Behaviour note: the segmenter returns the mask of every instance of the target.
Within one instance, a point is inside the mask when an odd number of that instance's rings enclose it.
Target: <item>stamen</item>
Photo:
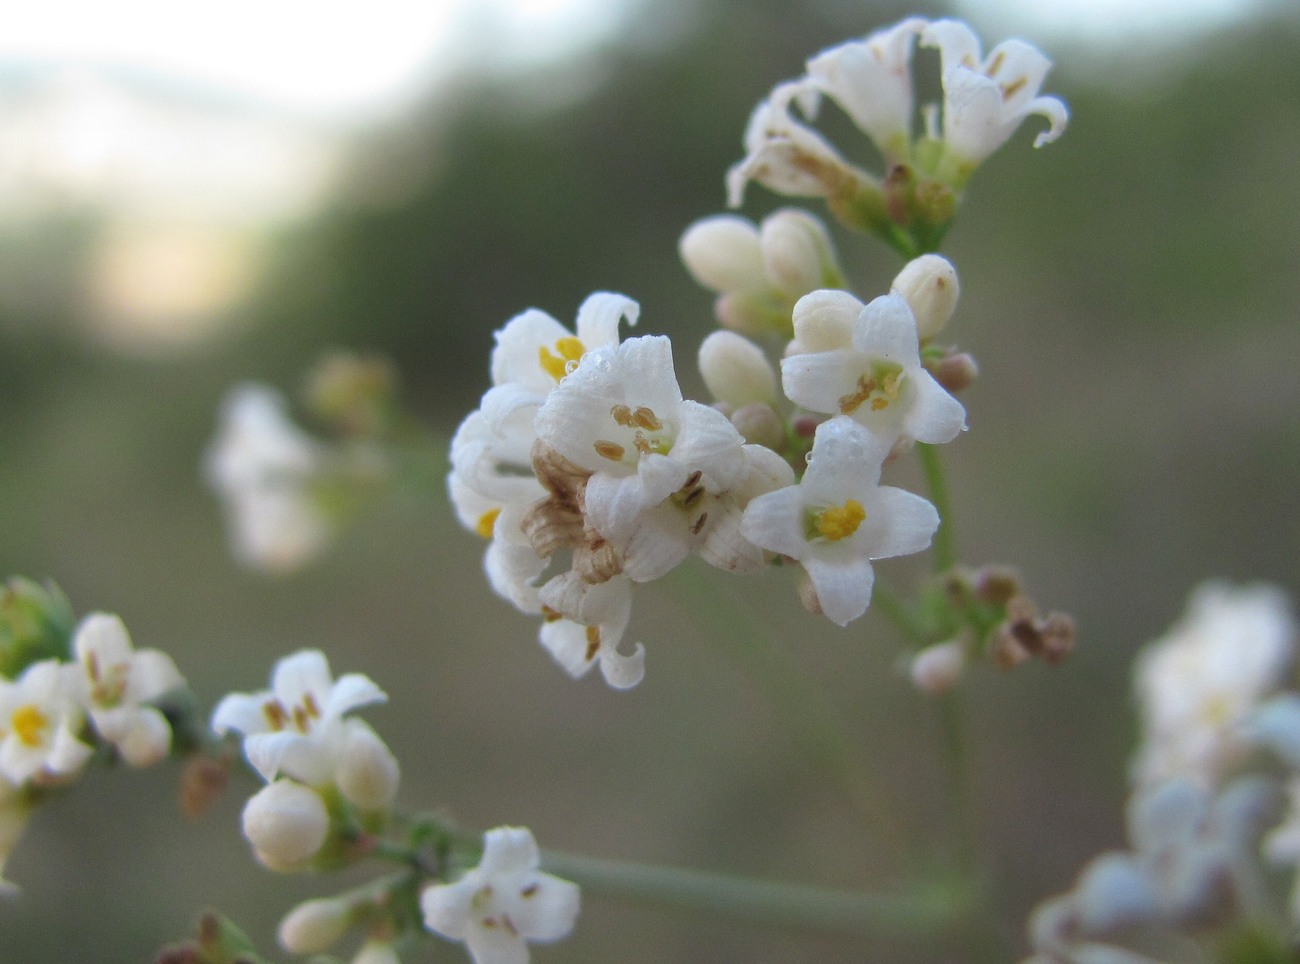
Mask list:
[[[599,649],[601,640],[598,627],[594,626],[587,626],[586,630],[587,646],[585,657],[585,661],[590,662],[595,656]]]
[[[533,882],[522,889],[520,893],[521,897],[526,898],[530,898],[536,895],[539,890],[539,885],[537,882]]]
[[[577,337],[567,336],[557,340],[554,345],[554,353],[545,346],[539,347],[539,363],[543,370],[558,382],[574,370],[585,351],[585,346]]]
[[[605,440],[599,440],[594,443],[594,448],[597,454],[606,459],[617,462],[622,461],[626,451],[623,446],[611,441]]]
[[[1003,101],[1009,100],[1028,83],[1028,78],[1021,76],[1011,83],[1000,85]]]
[[[275,731],[283,730],[289,721],[288,713],[277,700],[271,700],[263,704],[263,713],[267,720],[270,728]]]
[[[318,718],[322,715],[312,692],[308,692],[303,696],[302,705],[308,715],[314,718]]]
[[[502,511],[500,507],[489,510],[483,513],[479,518],[475,526],[475,533],[486,540],[493,537],[495,521]]]
[[[542,605],[542,614],[544,621],[549,623],[558,621],[564,618],[562,613],[548,606]]]
[[[633,414],[633,420],[638,427],[651,431],[657,431],[663,429],[663,424],[656,415],[650,408],[642,406],[637,408]]]
[[[1005,51],[998,51],[990,61],[984,71],[987,76],[992,77],[1000,71],[1003,65],[1005,58]]]
[[[632,410],[627,405],[618,404],[611,407],[611,415],[617,424],[624,427],[632,427],[634,423],[634,418]]]
[[[701,514],[691,528],[692,535],[698,535],[702,530],[706,523],[709,514],[706,512]]]
[[[11,725],[20,742],[30,748],[36,748],[41,745],[43,732],[49,727],[50,720],[38,707],[29,704],[18,708],[11,714]]]

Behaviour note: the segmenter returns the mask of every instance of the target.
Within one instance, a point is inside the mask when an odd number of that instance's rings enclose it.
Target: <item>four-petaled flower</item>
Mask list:
[[[92,748],[77,738],[85,717],[76,698],[79,680],[76,667],[52,659],[30,665],[16,681],[0,679],[0,775],[16,787],[30,781],[49,782],[73,776],[82,769],[92,754]]]
[[[928,443],[949,442],[966,427],[963,405],[944,390],[921,363],[917,322],[904,296],[893,292],[869,303],[849,322],[856,300],[851,296],[829,297],[821,291],[807,297],[808,304],[820,306],[817,312],[801,311],[797,305],[794,322],[797,342],[818,348],[789,356],[782,361],[782,382],[788,398],[811,411],[852,417],[888,444],[906,438]],[[839,343],[828,331],[848,333],[848,344]],[[839,317],[838,328],[830,323],[826,316]]]
[[[936,509],[926,499],[904,490],[878,484],[882,465],[890,446],[848,417],[838,417],[818,425],[806,473],[801,482],[754,498],[745,509],[741,529],[746,538],[757,545],[801,562],[810,579],[823,614],[841,626],[863,614],[869,605],[874,579],[871,560],[918,552],[927,547],[940,521]]]
[[[250,764],[268,781],[283,773],[312,787],[331,782],[350,727],[366,725],[359,720],[344,719],[344,714],[355,708],[386,701],[387,697],[365,674],[349,673],[334,681],[325,656],[317,650],[304,650],[280,660],[273,671],[270,690],[252,694],[236,693],[224,697],[213,712],[212,729],[220,735],[235,729],[244,736],[244,752]]]
[[[420,896],[425,927],[450,939],[464,942],[475,964],[526,964],[529,958],[526,941],[547,942],[563,938],[571,931],[579,910],[580,894],[576,884],[539,871],[539,851],[531,832],[525,828],[503,827],[488,831],[484,837],[484,850],[479,865],[454,883],[431,885]]]

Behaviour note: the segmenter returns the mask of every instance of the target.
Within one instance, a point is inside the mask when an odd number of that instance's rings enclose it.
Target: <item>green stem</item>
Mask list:
[[[878,577],[872,592],[872,603],[876,610],[886,617],[913,648],[919,649],[933,641],[922,622],[915,613],[888,584]]]
[[[876,937],[904,935],[908,937],[935,936],[967,915],[971,895],[959,890],[935,886],[908,894],[876,894],[771,882],[677,868],[620,862],[546,851],[542,855],[542,868],[578,883],[586,889],[609,896],[690,908],[762,923],[777,928],[790,928]]]
[[[952,523],[952,509],[942,464],[936,446],[918,442],[915,447],[923,470],[931,500],[940,516],[940,523],[933,540],[934,571],[941,573],[956,566],[958,561]]]

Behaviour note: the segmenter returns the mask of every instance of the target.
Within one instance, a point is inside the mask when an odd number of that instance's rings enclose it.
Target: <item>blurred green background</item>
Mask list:
[[[269,224],[217,214],[208,219],[103,206],[52,188],[28,206],[7,206],[0,233],[0,572],[55,578],[79,609],[120,612],[138,645],[169,650],[203,701],[263,686],[274,660],[301,646],[323,648],[337,672],[365,671],[390,693],[390,705],[366,713],[403,762],[402,805],[438,808],[472,828],[526,823],[547,848],[849,888],[887,888],[941,853],[951,824],[936,708],[900,677],[898,638],[872,613],[844,631],[801,611],[786,572],[732,580],[697,563],[637,592],[629,638],[647,643],[647,679],[627,694],[564,676],[535,642],[535,624],[493,597],[478,570],[482,544],[457,526],[441,489],[373,507],[319,563],[281,580],[242,571],[229,559],[218,508],[198,469],[224,390],[237,380],[264,380],[292,392],[321,352],[339,346],[390,356],[409,402],[435,431],[448,435],[485,389],[492,331],[524,307],[539,306],[567,322],[590,290],[624,291],[642,303],[641,333],[670,333],[687,393],[699,396],[693,351],[712,326],[709,298],[676,263],[676,238],[690,221],[723,209],[723,178],[753,104],[817,50],[916,11],[893,3],[748,1],[643,7],[614,38],[527,73],[461,73],[419,102],[354,125],[321,199]],[[1123,844],[1122,804],[1133,737],[1129,669],[1135,649],[1175,619],[1191,586],[1209,576],[1271,580],[1296,591],[1300,225],[1300,17],[1279,3],[1194,36],[1142,34],[1115,43],[1036,37],[1058,62],[1044,89],[1067,99],[1073,116],[1064,139],[1036,153],[1025,130],[976,175],[947,246],[964,288],[951,336],[980,360],[982,379],[965,395],[971,431],[946,449],[960,550],[967,561],[1015,563],[1041,603],[1077,616],[1080,646],[1062,667],[972,672],[966,686],[971,772],[1008,961],[1023,950],[1023,918],[1037,900],[1066,888],[1091,854]],[[273,953],[275,923],[295,900],[331,891],[329,877],[278,877],[253,864],[238,833],[238,813],[254,782],[238,779],[205,822],[188,824],[175,809],[176,766],[140,773],[95,771],[37,815],[5,872],[25,893],[0,907],[0,962],[136,962],[189,933],[201,908],[220,907]],[[533,951],[537,962],[963,961],[964,949],[941,940],[923,947],[795,933],[588,896],[572,939]],[[896,817],[892,826],[862,819],[754,673],[787,674],[796,700],[806,677],[823,689]],[[840,234],[841,256],[863,296],[883,292],[899,263],[881,244]],[[753,187],[744,213],[757,218],[781,201]],[[430,941],[422,961],[462,961],[462,949]],[[21,102],[31,78],[0,71],[0,88]],[[1006,26],[968,11],[990,46]],[[240,297],[185,297],[221,280]],[[888,562],[880,570],[902,583],[915,568]],[[916,862],[893,855],[906,838]]]

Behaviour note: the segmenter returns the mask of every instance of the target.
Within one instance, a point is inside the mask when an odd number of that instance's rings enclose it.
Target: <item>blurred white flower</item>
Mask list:
[[[529,957],[525,941],[550,942],[569,935],[579,910],[580,894],[577,885],[538,870],[539,852],[531,832],[525,828],[501,827],[485,833],[483,854],[478,866],[454,883],[431,885],[420,896],[425,927],[452,940],[464,941],[475,964],[526,964]]]
[[[167,692],[184,686],[185,682],[170,656],[156,649],[134,650],[125,626],[118,616],[102,613],[93,613],[84,618],[77,628],[73,641],[73,650],[82,669],[83,700],[96,730],[103,739],[114,746],[129,765],[139,767],[153,765],[168,756],[172,736],[169,722],[157,708],[146,704]]]
[[[1281,686],[1293,662],[1296,628],[1285,593],[1274,587],[1262,585],[1238,587],[1212,581],[1194,590],[1184,616],[1164,637],[1149,644],[1139,656],[1135,670],[1135,687],[1142,724],[1142,740],[1133,767],[1133,779],[1141,785],[1173,776],[1185,774],[1213,786],[1248,748],[1244,724],[1264,699]]]
[[[269,783],[247,801],[242,814],[242,830],[260,862],[271,870],[288,871],[300,869],[321,849],[328,835],[330,820],[327,808],[318,792],[294,780],[281,778]]]
[[[85,718],[78,701],[79,680],[77,667],[54,660],[46,660],[30,665],[16,681],[0,679],[0,775],[17,787],[30,781],[47,782],[62,780],[77,774],[89,760],[93,749],[77,738]]]
[[[284,397],[264,385],[246,384],[234,388],[223,401],[220,431],[205,456],[205,475],[224,503],[234,554],[241,563],[270,572],[285,572],[295,569],[318,554],[328,541],[332,527],[312,497],[311,486],[322,470],[323,452],[317,443],[288,419]]]
[[[273,671],[270,690],[250,694],[236,693],[225,696],[213,712],[212,729],[222,736],[233,729],[244,736],[244,752],[250,764],[269,782],[282,773],[312,786],[320,786],[333,781],[342,750],[352,727],[366,725],[359,720],[344,720],[345,713],[364,706],[387,701],[386,695],[365,674],[349,673],[334,681],[325,656],[317,650],[303,650],[279,660]]]
[[[598,663],[606,683],[618,690],[636,686],[644,676],[644,648],[639,642],[629,656],[617,651],[630,618],[631,602],[631,583],[626,577],[616,576],[600,584],[587,584],[572,572],[553,578],[541,592],[545,608],[539,641],[574,679],[580,677]]]
[[[874,579],[872,560],[917,552],[927,547],[940,521],[936,509],[926,499],[898,488],[878,485],[882,465],[890,446],[848,417],[837,417],[818,425],[807,469],[800,483],[755,497],[745,508],[741,528],[743,535],[756,545],[799,561],[810,577],[822,613],[841,626],[863,614],[869,605]]]

